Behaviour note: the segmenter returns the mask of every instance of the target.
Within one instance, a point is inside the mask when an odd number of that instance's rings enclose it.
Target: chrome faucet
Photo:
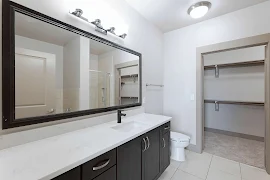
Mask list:
[[[117,123],[121,123],[121,118],[122,116],[126,116],[126,114],[124,114],[123,115],[122,110],[117,110]]]

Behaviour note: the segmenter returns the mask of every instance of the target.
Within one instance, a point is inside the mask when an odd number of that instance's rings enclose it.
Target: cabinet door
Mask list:
[[[143,152],[142,157],[142,179],[145,180],[152,180],[156,179],[159,175],[160,171],[160,129],[158,128],[146,134],[145,137],[146,140],[148,145],[147,149]]]
[[[81,180],[81,167],[76,167],[78,168],[75,168],[57,177],[51,180]]]
[[[170,164],[170,132],[168,132],[162,135],[161,144],[161,165],[162,173]]]
[[[114,166],[108,170],[100,175],[94,179],[92,180],[116,180],[116,166]]]
[[[142,139],[143,138],[139,137],[117,148],[117,180],[141,180],[142,172],[141,174],[142,156],[142,149],[141,147]]]

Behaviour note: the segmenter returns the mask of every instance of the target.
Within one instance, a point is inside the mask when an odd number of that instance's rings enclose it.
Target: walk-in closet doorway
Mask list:
[[[218,110],[220,104],[227,104],[255,106],[260,106],[264,112],[265,126],[264,139],[264,161],[265,167],[267,172],[270,173],[270,113],[269,109],[270,97],[270,64],[269,60],[270,52],[270,48],[269,44],[270,40],[270,34],[266,34],[242,39],[211,45],[197,48],[197,60],[196,64],[197,66],[196,73],[197,71],[196,84],[197,91],[196,98],[196,107],[197,111],[196,116],[196,133],[197,131],[196,140],[196,151],[201,152],[204,150],[204,140],[205,136],[204,132],[205,128],[205,103],[213,103],[215,110]],[[215,66],[205,66],[204,61],[204,56],[208,55],[230,51],[239,50],[254,47],[264,47],[265,58],[264,62],[261,60],[245,62],[246,61],[235,63],[229,63],[229,66],[257,66],[264,65],[264,95],[262,101],[223,101],[215,99],[205,99],[204,85],[205,83],[205,69],[212,68],[214,73],[213,75],[217,77],[219,76],[219,67],[214,65]],[[219,63],[219,66],[222,66],[222,63]],[[228,64],[224,63],[226,67]]]

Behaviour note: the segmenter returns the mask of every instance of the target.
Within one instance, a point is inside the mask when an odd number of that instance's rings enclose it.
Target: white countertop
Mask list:
[[[98,125],[57,136],[29,143],[6,149],[0,151],[0,180],[49,180],[70,170],[82,164],[131,140],[165,123],[170,121],[171,117],[161,116],[162,115],[142,114],[122,119],[122,124],[132,121],[140,122],[144,124],[142,127],[126,132],[120,132],[110,127],[117,126],[116,120],[108,123]]]

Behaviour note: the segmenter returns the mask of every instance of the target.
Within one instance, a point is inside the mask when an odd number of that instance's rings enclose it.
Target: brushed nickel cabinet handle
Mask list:
[[[167,147],[166,146],[166,143],[164,138],[162,138],[163,142],[163,148]]]
[[[148,148],[149,150],[150,145],[150,141],[148,137],[149,136],[146,137],[148,144],[147,150]]]
[[[163,129],[165,130],[169,130],[171,128],[168,126]]]
[[[93,167],[93,171],[96,171],[101,169],[105,167],[110,163],[110,159],[108,159],[105,163],[99,166],[95,166]]]
[[[144,143],[144,147],[143,152],[147,150],[147,143],[144,137],[143,139]]]

